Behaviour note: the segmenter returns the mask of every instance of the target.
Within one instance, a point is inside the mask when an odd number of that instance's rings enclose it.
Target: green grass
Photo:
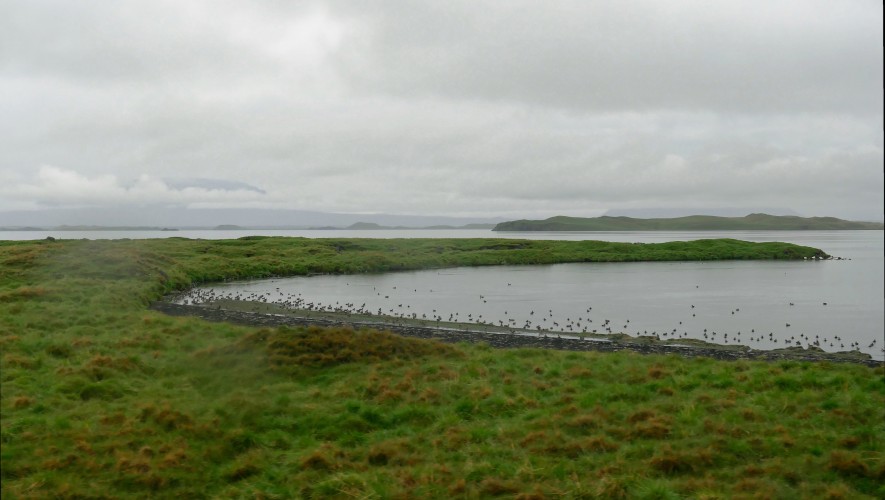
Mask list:
[[[254,238],[226,242],[174,239],[139,241],[0,242],[0,461],[2,498],[91,497],[265,498],[326,497],[716,498],[875,498],[885,496],[884,371],[851,364],[732,362],[662,356],[492,349],[469,345],[449,346],[376,332],[310,328],[261,329],[164,316],[144,307],[167,291],[204,281],[235,277],[332,272],[369,272],[438,266],[650,258],[802,258],[820,251],[781,244],[750,246],[731,240],[653,246],[588,242],[541,242],[486,240],[320,240]]]

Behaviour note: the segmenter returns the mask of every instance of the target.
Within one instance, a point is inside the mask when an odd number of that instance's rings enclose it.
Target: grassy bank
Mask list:
[[[448,346],[378,333],[328,329],[260,329],[163,316],[144,307],[167,291],[197,282],[237,277],[334,272],[365,272],[459,265],[523,264],[568,261],[812,257],[820,251],[786,244],[748,244],[731,240],[653,245],[495,240],[315,240],[259,238],[229,241],[154,240],[131,241],[0,242],[0,301],[2,492],[4,498],[59,497],[485,497],[489,496],[642,498],[711,497],[882,497],[885,468],[883,457],[883,370],[845,364],[730,362],[672,357],[523,350],[500,351],[469,345]]]

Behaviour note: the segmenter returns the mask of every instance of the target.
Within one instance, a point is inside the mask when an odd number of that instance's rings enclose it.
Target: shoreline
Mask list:
[[[774,350],[756,350],[746,346],[726,346],[695,341],[675,340],[659,341],[649,337],[631,337],[624,335],[604,335],[580,337],[552,332],[504,331],[494,332],[480,326],[466,323],[457,323],[452,326],[429,326],[418,321],[395,323],[382,316],[377,321],[343,315],[319,314],[313,317],[290,311],[286,314],[237,310],[214,305],[186,305],[172,303],[168,298],[150,303],[149,309],[173,316],[194,316],[208,321],[233,323],[251,326],[275,327],[280,326],[348,326],[357,330],[366,328],[389,331],[402,336],[436,340],[448,343],[466,342],[485,343],[494,348],[534,348],[577,351],[616,352],[625,350],[642,354],[676,354],[685,357],[706,357],[726,361],[750,360],[776,361],[848,362],[873,367],[882,366],[885,362],[876,360],[866,354],[851,352],[830,353],[819,349],[790,348]],[[247,303],[254,307],[261,303]]]

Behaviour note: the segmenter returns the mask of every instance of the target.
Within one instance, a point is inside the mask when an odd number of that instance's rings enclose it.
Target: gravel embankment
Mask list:
[[[674,354],[690,357],[708,357],[721,360],[758,360],[777,361],[781,360],[808,361],[852,362],[872,367],[879,366],[882,362],[850,355],[813,350],[795,351],[765,351],[759,350],[676,345],[654,342],[634,342],[619,340],[607,340],[563,338],[554,334],[545,335],[497,333],[484,332],[465,324],[465,329],[440,328],[373,322],[341,321],[317,318],[310,318],[239,311],[196,305],[184,305],[161,301],[151,303],[150,308],[173,316],[195,316],[211,321],[221,321],[256,326],[350,326],[356,329],[369,328],[388,330],[400,335],[452,343],[461,342],[483,342],[494,348],[538,348],[562,350],[612,352],[627,350],[643,354]]]

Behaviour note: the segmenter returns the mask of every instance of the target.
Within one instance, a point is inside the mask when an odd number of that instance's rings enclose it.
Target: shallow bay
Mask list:
[[[752,241],[784,241],[816,247],[844,260],[816,261],[762,261],[595,263],[518,266],[468,267],[381,274],[316,276],[229,283],[214,286],[216,293],[266,296],[269,301],[300,298],[319,307],[363,307],[376,313],[468,322],[482,322],[570,333],[607,331],[667,338],[689,338],[768,349],[811,344],[831,352],[857,349],[883,359],[883,233],[879,231],[775,232],[749,231],[720,233],[700,232],[652,232],[584,233],[543,233],[539,239],[603,239],[613,241],[655,242],[725,236]]]

